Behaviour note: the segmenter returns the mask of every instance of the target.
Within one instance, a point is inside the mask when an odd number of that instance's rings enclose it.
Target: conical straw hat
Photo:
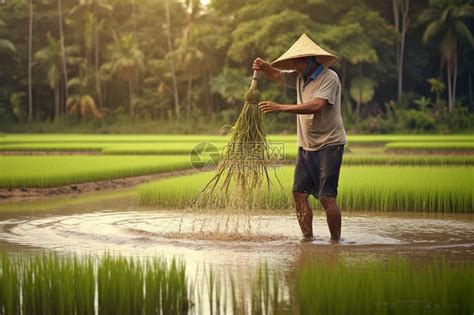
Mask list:
[[[302,34],[298,40],[282,55],[276,60],[271,63],[273,67],[284,70],[292,69],[292,64],[291,60],[297,58],[312,56],[316,56],[318,62],[323,64],[328,67],[334,64],[337,60],[336,56],[326,51],[319,46],[313,41],[305,34]]]

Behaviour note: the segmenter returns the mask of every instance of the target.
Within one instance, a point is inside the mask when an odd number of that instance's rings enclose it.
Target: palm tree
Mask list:
[[[180,70],[187,73],[188,88],[187,89],[187,119],[189,119],[192,106],[192,89],[193,79],[197,76],[203,75],[208,65],[208,58],[206,56],[213,48],[209,48],[209,34],[212,34],[212,30],[207,26],[203,20],[202,8],[199,0],[186,0],[185,2],[188,12],[186,25],[183,31],[182,37],[178,41],[178,47],[176,52],[178,56]]]
[[[426,80],[429,83],[430,87],[430,91],[436,95],[436,104],[439,104],[440,100],[440,94],[443,93],[446,87],[442,80],[439,78],[430,78]]]
[[[176,68],[173,53],[174,48],[173,47],[171,31],[171,26],[170,9],[169,0],[165,0],[164,6],[166,18],[166,37],[168,49],[168,58],[169,58],[172,77],[173,88],[173,92],[176,118],[177,117],[179,120],[180,114],[179,92],[177,83]]]
[[[95,101],[91,95],[89,95],[89,91],[93,90],[95,78],[95,73],[94,69],[87,66],[85,62],[81,62],[80,67],[79,76],[71,79],[67,84],[74,92],[74,94],[70,95],[67,101],[67,106],[69,114],[74,115],[82,119],[93,118],[99,119],[103,117],[103,115],[99,110]]]
[[[64,78],[64,82],[68,82],[67,58],[67,56],[65,47],[64,32],[63,25],[62,4],[62,0],[57,0],[58,15],[59,29],[59,33],[60,39],[59,39],[61,50],[61,55],[62,69]],[[66,85],[64,88],[65,96],[64,100],[65,98],[67,101],[68,95],[68,89]],[[62,106],[59,108],[62,109]]]
[[[114,44],[108,46],[111,61],[105,64],[101,67],[104,73],[109,72],[118,76],[119,79],[128,83],[129,93],[129,103],[130,115],[134,117],[134,98],[136,94],[136,90],[135,90],[137,74],[144,69],[144,57],[143,53],[138,46],[133,33],[128,33],[118,37],[114,33]]]
[[[28,116],[28,122],[32,122],[33,111],[33,107],[32,84],[32,51],[33,29],[33,0],[29,0],[29,28],[28,51],[28,101],[29,105]]]
[[[366,104],[370,102],[373,98],[375,90],[375,82],[369,78],[360,76],[355,78],[351,81],[350,94],[356,103],[356,122],[359,122],[360,114],[361,104]]]
[[[34,56],[35,62],[33,65],[37,62],[44,65],[47,70],[47,79],[50,86],[54,93],[55,110],[54,111],[54,120],[56,121],[61,114],[61,87],[63,76],[62,77],[63,65],[61,56],[63,55],[60,41],[52,37],[49,32],[47,35],[47,45],[36,52]],[[77,50],[77,48],[73,46],[68,46],[64,48],[65,53],[70,57],[65,61],[70,62],[74,60],[74,57],[72,57]]]
[[[440,36],[441,65],[446,65],[447,70],[448,100],[448,106],[450,113],[453,109],[453,106],[455,101],[458,66],[458,54],[460,49],[460,45],[465,41],[474,48],[474,39],[470,30],[465,21],[469,18],[474,17],[474,6],[461,0],[429,0],[430,8],[424,10],[421,14],[419,18],[421,22],[427,25],[423,35],[423,41],[425,44],[430,40]]]
[[[396,47],[396,61],[398,73],[398,91],[397,95],[398,103],[401,103],[403,84],[403,78],[404,58],[405,44],[406,34],[408,30],[409,24],[409,8],[410,0],[392,0],[394,19],[395,29],[399,36]]]
[[[100,37],[99,35],[103,28],[105,20],[99,16],[113,11],[113,7],[111,5],[95,0],[81,0],[79,4],[73,7],[69,12],[70,15],[80,16],[80,19],[76,19],[79,23],[83,23],[85,31],[83,30],[82,25],[77,25],[76,29],[83,31],[83,37],[84,42],[86,59],[90,65],[92,63],[92,53],[94,53],[95,86],[99,105],[100,107],[102,104],[102,93],[100,77],[100,67],[99,63],[100,49]]]
[[[49,85],[53,90],[54,94],[54,119],[55,121],[59,118],[60,114],[60,89],[62,65],[61,52],[61,47],[59,41],[53,38],[49,32],[47,35],[47,44],[48,45],[36,52],[34,57],[36,61],[44,65],[48,70],[47,74],[47,78]]]

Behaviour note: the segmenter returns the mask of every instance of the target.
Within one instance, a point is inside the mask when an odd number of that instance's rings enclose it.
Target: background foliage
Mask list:
[[[243,94],[250,83],[251,63],[257,56],[272,61],[285,51],[302,33],[306,33],[322,46],[338,55],[341,61],[333,68],[339,75],[343,89],[343,116],[346,128],[353,132],[379,133],[402,132],[457,132],[472,129],[474,105],[472,93],[472,78],[474,42],[472,35],[474,8],[471,0],[398,0],[386,1],[364,0],[240,0],[236,1],[214,0],[205,5],[197,0],[64,0],[8,0],[0,5],[0,127],[2,131],[175,132],[225,132],[221,127],[234,122],[242,104]],[[261,79],[259,84],[265,98],[284,103],[295,103],[295,92]],[[269,132],[295,132],[295,117],[277,114],[266,117]]]

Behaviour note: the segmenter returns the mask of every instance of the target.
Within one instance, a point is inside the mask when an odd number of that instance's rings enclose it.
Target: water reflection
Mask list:
[[[348,257],[401,254],[414,256],[444,253],[468,259],[474,257],[474,236],[472,221],[451,219],[412,218],[373,213],[346,213],[343,218],[343,240],[338,244],[332,244],[324,216],[320,214],[315,217],[314,230],[317,236],[313,242],[300,243],[300,232],[294,215],[288,212],[236,213],[223,214],[217,211],[202,212],[178,210],[138,210],[118,211],[106,209],[99,211],[65,214],[50,214],[14,217],[0,222],[0,241],[11,246],[38,248],[66,253],[93,253],[99,255],[105,251],[132,256],[151,256],[159,254],[167,257],[180,256],[191,264],[233,265],[257,265],[264,261],[277,266],[286,266],[300,260],[304,261],[313,257],[337,257],[342,255]]]

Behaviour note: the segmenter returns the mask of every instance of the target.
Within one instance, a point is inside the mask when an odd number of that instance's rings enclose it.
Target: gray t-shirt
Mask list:
[[[315,114],[297,114],[297,142],[299,146],[308,151],[318,151],[330,145],[346,144],[346,135],[341,114],[341,85],[337,73],[325,66],[316,79],[304,86],[304,80],[298,72],[294,71],[283,71],[283,75],[286,86],[297,90],[297,104],[312,102],[316,98],[322,98],[328,100],[328,105],[324,107],[321,111]]]

